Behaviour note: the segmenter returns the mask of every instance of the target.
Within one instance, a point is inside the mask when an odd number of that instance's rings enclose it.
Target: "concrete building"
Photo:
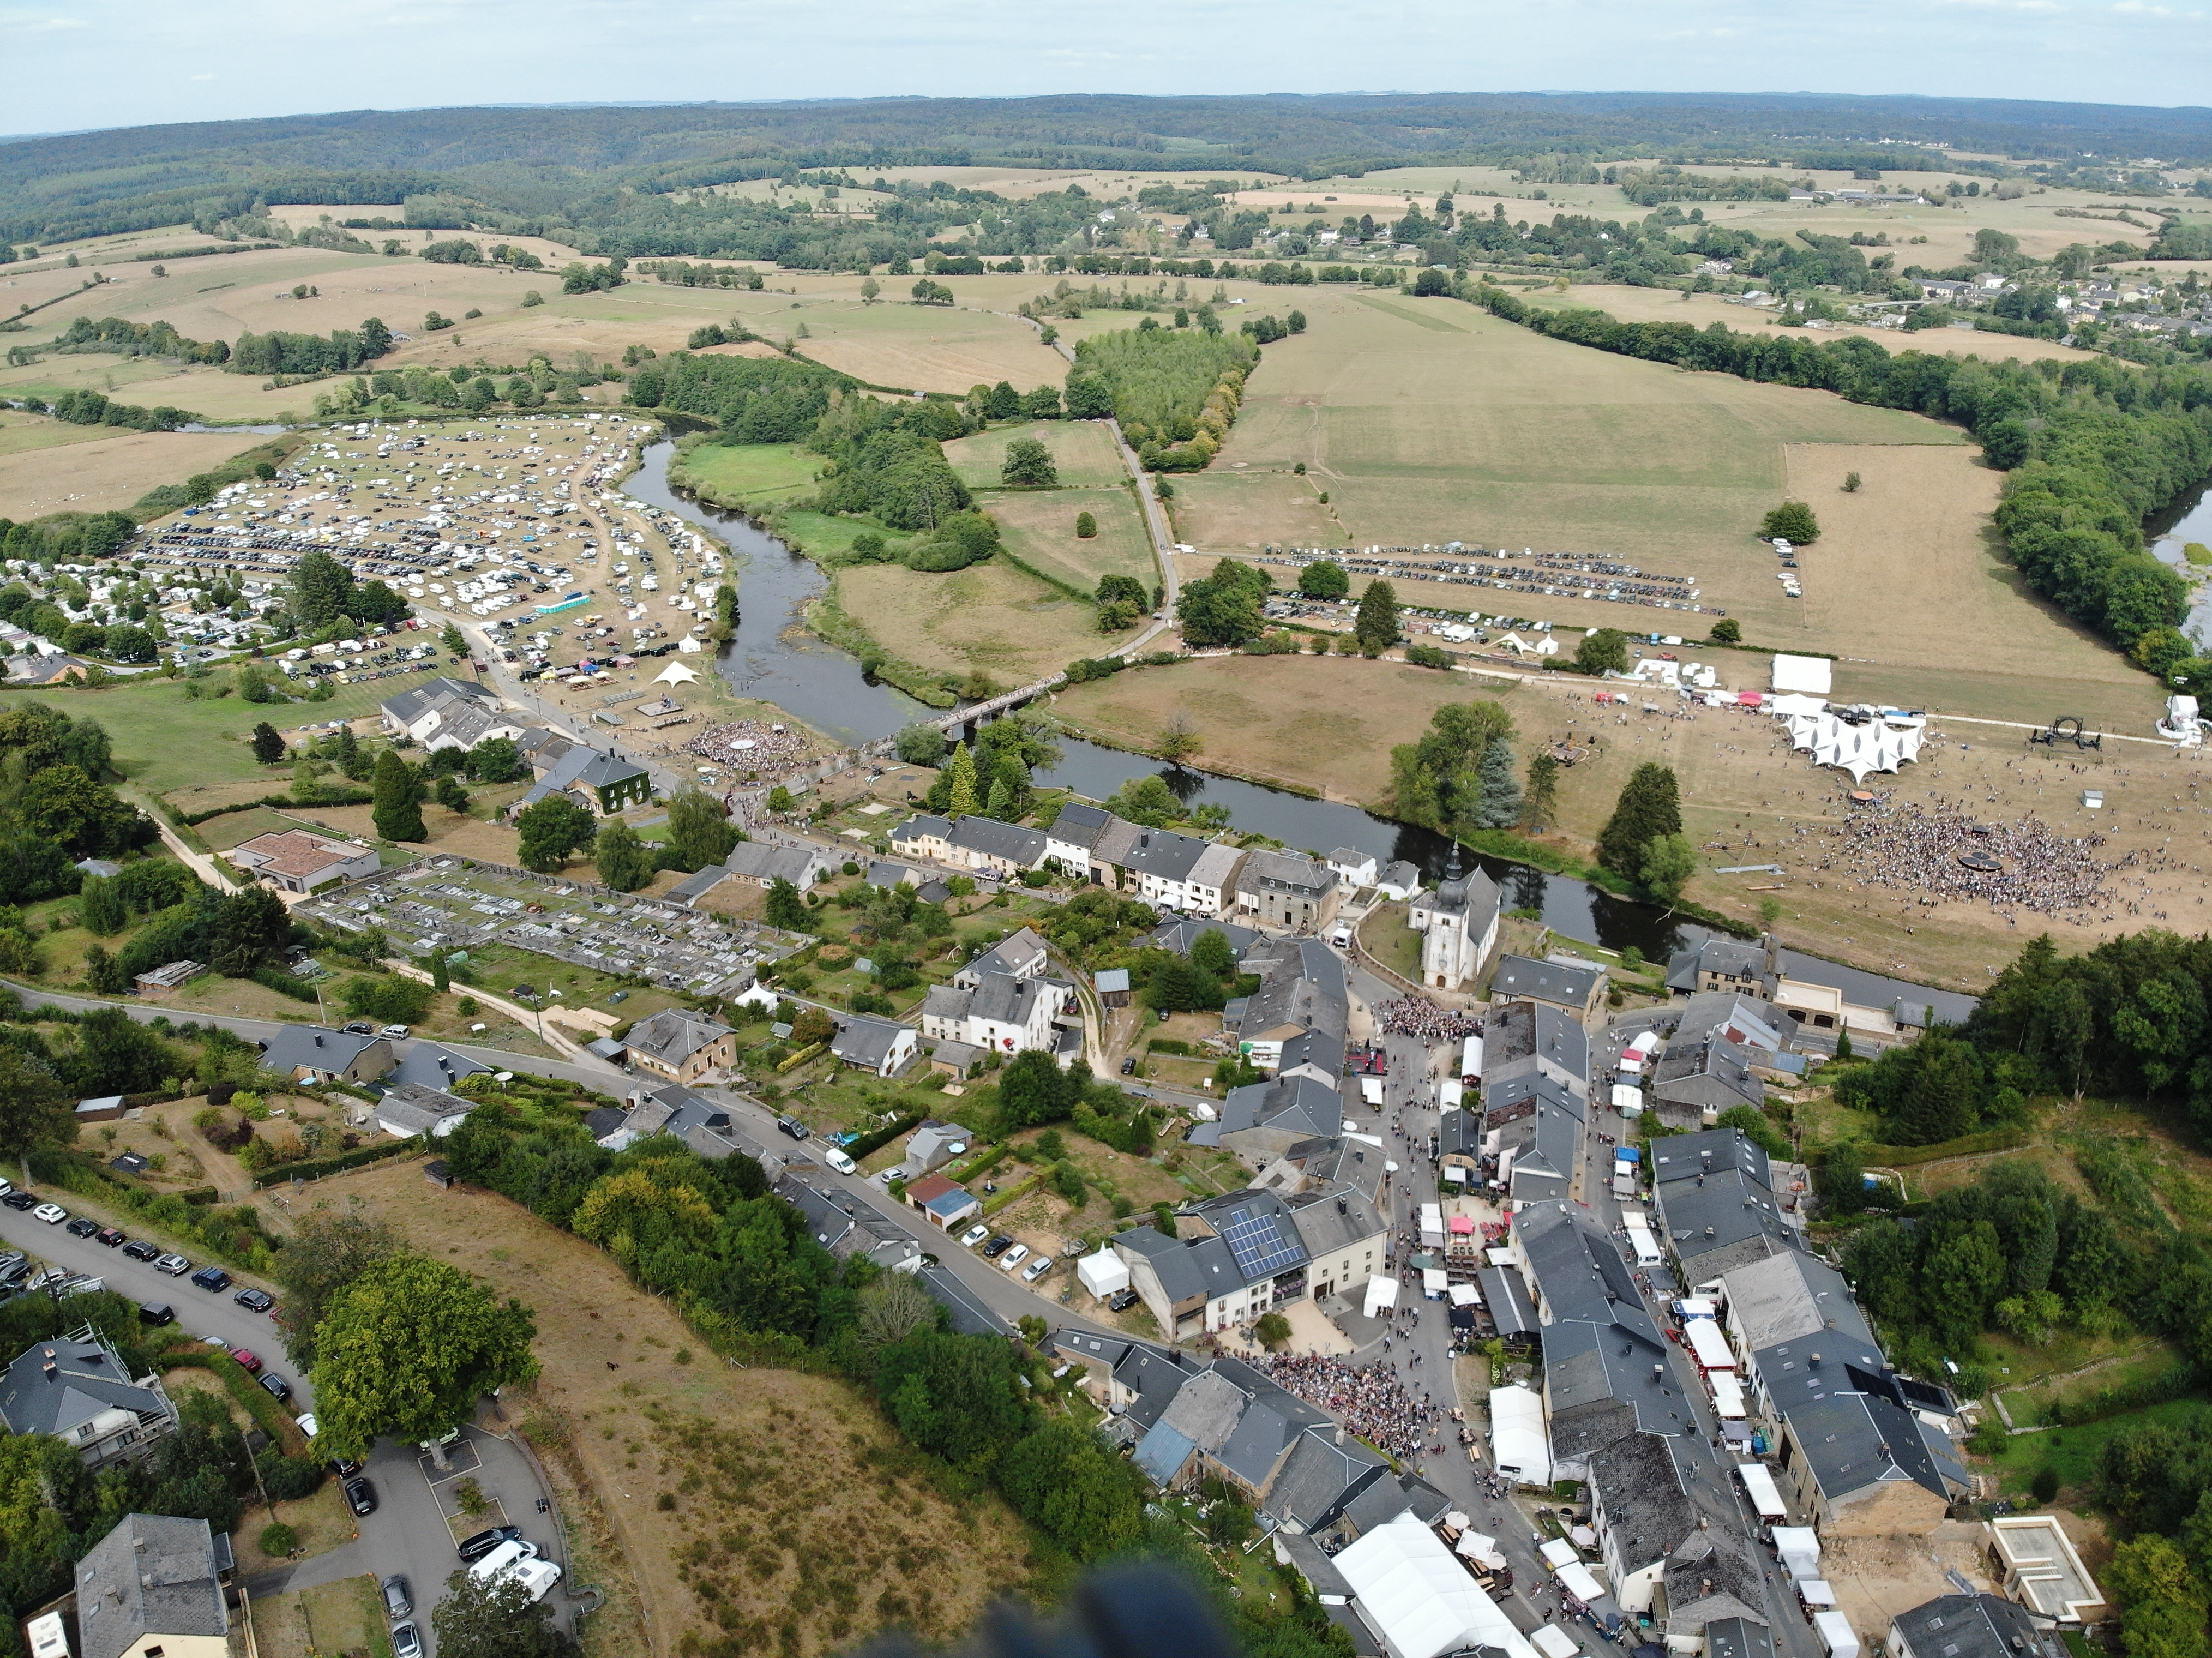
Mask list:
[[[1240,920],[1265,932],[1317,934],[1334,920],[1343,902],[1346,884],[1332,866],[1299,853],[1256,850],[1247,854],[1237,876],[1235,914]]]
[[[224,1582],[232,1561],[228,1536],[217,1537],[206,1521],[133,1513],[127,1515],[76,1564],[73,1573],[80,1658],[228,1658],[230,1630]]]
[[[519,738],[525,728],[523,721],[507,714],[496,692],[473,682],[442,676],[423,683],[382,702],[380,710],[381,728],[394,738],[404,734],[428,751],[448,748],[468,749],[493,737]]]
[[[258,835],[231,848],[222,856],[249,876],[284,891],[305,895],[331,885],[362,879],[379,872],[382,865],[375,849],[298,829]]]
[[[688,1085],[717,1069],[727,1069],[734,1063],[734,1032],[719,1022],[685,1009],[671,1007],[633,1025],[623,1040],[630,1064],[659,1078]]]

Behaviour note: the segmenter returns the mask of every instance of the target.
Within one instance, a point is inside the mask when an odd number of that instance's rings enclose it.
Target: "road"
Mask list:
[[[1153,608],[1164,619],[1152,623],[1130,642],[1116,647],[1112,655],[1132,655],[1173,627],[1179,592],[1179,575],[1176,562],[1174,540],[1168,525],[1164,511],[1139,458],[1126,440],[1117,419],[1105,422],[1118,453],[1133,480],[1161,573],[1162,603]]]

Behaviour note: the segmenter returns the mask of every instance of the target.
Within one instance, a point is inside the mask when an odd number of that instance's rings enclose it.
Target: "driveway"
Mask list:
[[[548,1595],[562,1628],[574,1628],[571,1568],[554,1515],[536,1510],[543,1490],[529,1461],[515,1444],[473,1424],[449,1450],[450,1470],[438,1470],[432,1457],[411,1445],[380,1441],[364,1471],[379,1500],[375,1513],[357,1520],[357,1540],[289,1569],[264,1573],[248,1583],[257,1597],[319,1586],[365,1572],[380,1581],[396,1572],[407,1579],[416,1622],[428,1655],[436,1650],[431,1614],[452,1574],[460,1568],[455,1546],[459,1538],[500,1523],[514,1524],[563,1570],[563,1582]],[[473,1479],[490,1507],[474,1520],[459,1519],[459,1486]]]

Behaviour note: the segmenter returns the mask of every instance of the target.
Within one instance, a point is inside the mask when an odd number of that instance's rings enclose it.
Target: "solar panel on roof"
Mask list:
[[[1230,1224],[1222,1235],[1241,1271],[1248,1279],[1271,1275],[1301,1260],[1304,1251],[1298,1245],[1285,1239],[1273,1216],[1241,1208],[1230,1211]]]

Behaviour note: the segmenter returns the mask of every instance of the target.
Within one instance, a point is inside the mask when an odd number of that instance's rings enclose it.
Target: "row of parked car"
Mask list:
[[[973,1248],[981,1244],[981,1254],[987,1259],[995,1260],[1001,1270],[1012,1273],[1018,1268],[1023,1283],[1033,1285],[1050,1272],[1055,1261],[1050,1254],[1037,1254],[1032,1260],[1030,1249],[1007,1235],[994,1235],[987,1224],[976,1224],[963,1235],[959,1241],[963,1247]]]

